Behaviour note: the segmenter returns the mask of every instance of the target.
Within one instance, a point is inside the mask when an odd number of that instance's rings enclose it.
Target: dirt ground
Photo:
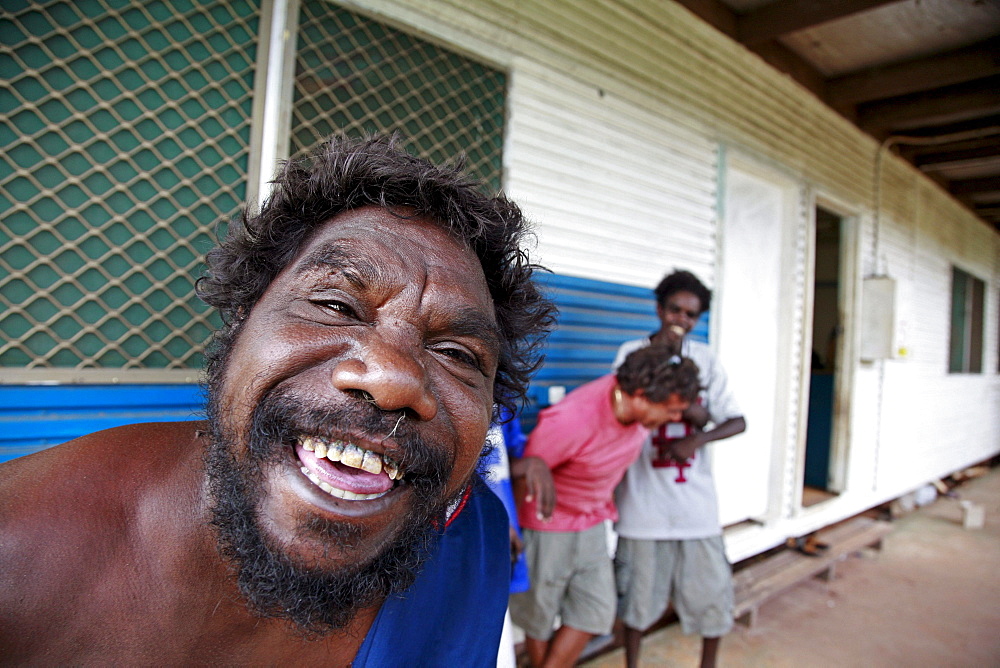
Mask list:
[[[753,629],[739,624],[721,643],[719,666],[776,668],[793,667],[1000,667],[1000,468],[993,468],[987,475],[964,482],[952,491],[960,498],[939,497],[936,501],[895,520],[881,552],[867,550],[838,565],[834,581],[809,580],[764,604]],[[642,666],[698,666],[701,639],[682,635],[676,623],[644,638],[641,659]],[[963,529],[961,499],[984,506],[986,523],[983,529]],[[580,664],[589,668],[624,667],[623,651],[618,649]]]

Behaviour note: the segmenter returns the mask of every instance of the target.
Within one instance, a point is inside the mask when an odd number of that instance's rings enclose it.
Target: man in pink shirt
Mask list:
[[[530,590],[511,597],[512,620],[525,631],[528,654],[534,666],[572,666],[592,636],[609,633],[614,622],[616,597],[612,566],[607,550],[605,521],[618,519],[613,494],[626,469],[636,459],[651,429],[678,418],[699,393],[698,368],[692,361],[678,357],[659,346],[649,346],[630,355],[616,372],[582,385],[557,404],[542,411],[525,449],[521,464],[512,473],[523,478],[528,490],[519,511],[531,581]],[[557,614],[562,626],[554,629]]]

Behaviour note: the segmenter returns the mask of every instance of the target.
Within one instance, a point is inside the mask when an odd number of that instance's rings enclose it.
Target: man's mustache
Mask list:
[[[280,458],[283,445],[294,443],[300,434],[327,437],[359,437],[375,443],[386,442],[386,449],[407,473],[407,478],[421,478],[433,484],[440,484],[447,479],[454,463],[454,455],[431,445],[418,433],[416,424],[400,411],[384,411],[369,401],[348,396],[347,400],[341,403],[321,407],[308,405],[304,401],[275,388],[262,397],[253,413],[248,443],[249,454],[259,465]]]

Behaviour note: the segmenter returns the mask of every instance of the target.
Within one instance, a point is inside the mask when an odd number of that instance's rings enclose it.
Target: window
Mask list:
[[[202,272],[201,257],[214,243],[213,226],[235,214],[244,198],[252,103],[258,3],[229,0],[166,0],[157,3],[40,1],[4,3],[0,30],[0,220],[0,371],[9,379],[24,369],[51,378],[56,369],[87,369],[74,378],[99,378],[103,369],[134,369],[163,379],[169,371],[201,368],[203,348],[219,322],[213,311],[194,295],[195,280]]]
[[[982,366],[984,319],[984,304],[985,282],[957,268],[953,267],[952,276],[952,292],[949,373],[982,373]]]
[[[401,131],[406,149],[435,162],[445,162],[465,153],[467,171],[486,183],[494,191],[501,187],[506,80],[505,73],[324,0],[303,0],[300,11],[290,149],[293,156],[338,132],[355,137],[370,132]]]

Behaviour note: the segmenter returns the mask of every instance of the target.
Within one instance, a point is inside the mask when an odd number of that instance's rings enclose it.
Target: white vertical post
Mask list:
[[[270,185],[279,161],[288,157],[289,151],[292,102],[298,17],[300,4],[299,0],[262,0],[252,111],[250,147],[247,181],[247,204],[259,207],[270,193]]]

